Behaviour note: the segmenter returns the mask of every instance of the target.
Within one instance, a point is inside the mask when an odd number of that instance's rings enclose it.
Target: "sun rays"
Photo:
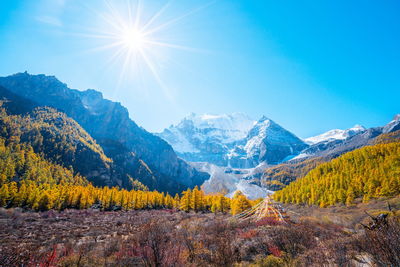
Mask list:
[[[96,53],[105,50],[109,51],[111,55],[106,65],[112,65],[115,67],[120,68],[119,83],[127,78],[142,79],[143,73],[150,75],[167,97],[171,98],[170,91],[163,80],[161,74],[160,65],[166,66],[165,62],[162,62],[164,54],[170,49],[191,52],[201,52],[201,50],[175,43],[168,36],[165,32],[190,15],[210,5],[210,3],[169,19],[165,21],[164,16],[170,6],[169,1],[150,16],[145,12],[145,8],[140,0],[135,1],[125,0],[127,1],[115,2],[104,0],[105,9],[101,11],[92,10],[99,20],[101,26],[92,28],[82,35],[95,40],[96,46],[89,51]]]

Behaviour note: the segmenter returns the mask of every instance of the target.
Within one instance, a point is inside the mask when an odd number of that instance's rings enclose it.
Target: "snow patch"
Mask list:
[[[266,138],[267,134],[267,130],[268,128],[271,124],[270,120],[266,120],[257,124],[259,130],[257,135],[255,135],[249,139],[244,147],[245,151],[247,152],[248,156],[252,156],[261,145],[262,141]]]
[[[264,198],[268,195],[272,194],[274,192],[261,187],[254,184],[249,183],[249,181],[242,179],[236,184],[236,190],[227,194],[226,196],[232,198],[237,190],[241,191],[247,198],[252,199]]]
[[[184,122],[185,120],[193,122],[194,128],[201,129],[213,129],[206,134],[210,137],[218,138],[222,143],[229,143],[245,138],[249,130],[253,127],[256,122],[243,113],[237,113],[217,115],[209,114],[197,115],[193,113],[184,118],[184,119],[181,123],[177,125],[177,128],[181,128],[184,127]]]
[[[344,130],[338,129],[334,129],[319,135],[312,137],[307,138],[306,137],[305,142],[309,144],[314,144],[327,141],[340,140],[344,140],[358,133],[366,130],[363,126],[359,125],[355,125],[355,126],[349,129]]]

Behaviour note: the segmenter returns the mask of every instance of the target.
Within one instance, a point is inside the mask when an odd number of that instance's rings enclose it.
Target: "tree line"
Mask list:
[[[15,141],[7,144],[4,139],[0,138],[0,207],[19,207],[41,211],[52,209],[61,210],[69,208],[81,209],[96,208],[103,210],[159,209],[175,209],[199,212],[205,211],[231,213],[236,214],[252,206],[256,201],[248,200],[240,191],[231,199],[221,194],[207,195],[197,187],[185,191],[180,195],[176,194],[174,197],[168,194],[155,191],[149,191],[144,188],[140,190],[127,190],[116,187],[96,187],[87,181],[85,177],[75,174],[72,168],[66,168],[50,162],[35,152],[31,146],[26,144],[19,144]],[[137,181],[132,179],[133,183]]]

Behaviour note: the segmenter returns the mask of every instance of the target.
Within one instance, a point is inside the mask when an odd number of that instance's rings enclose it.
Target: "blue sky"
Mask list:
[[[111,61],[118,48],[98,49],[108,44],[106,39],[93,37],[104,30],[110,30],[109,23],[103,17],[119,19],[110,12],[110,5],[126,20],[127,4],[123,1],[109,1],[109,7],[104,1],[94,0],[83,1],[73,0],[2,0],[0,6],[0,76],[26,71],[35,74],[42,73],[55,76],[75,89],[93,88],[103,92],[105,97],[120,102],[128,108],[132,119],[149,131],[159,131],[178,121],[188,113],[220,113],[243,112],[256,119],[265,115],[301,137],[307,137],[335,128],[348,128],[358,123],[368,127],[384,125],[400,110],[400,1],[377,1],[222,1],[178,0],[168,1],[141,1],[140,23],[144,23],[160,10],[164,10],[149,27],[154,28],[173,20],[151,36],[175,47],[146,46],[152,69],[141,60],[136,61],[124,68],[124,51]],[[132,10],[136,5],[136,1],[132,1]]]

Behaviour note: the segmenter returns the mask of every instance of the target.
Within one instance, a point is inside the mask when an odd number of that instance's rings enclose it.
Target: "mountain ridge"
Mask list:
[[[68,88],[66,84],[61,82],[53,76],[39,75],[31,75],[25,72],[5,77],[0,77],[0,84],[13,93],[36,102],[41,106],[48,106],[53,107],[65,113],[79,123],[86,131],[92,135],[110,157],[116,162],[129,168],[132,160],[136,161],[137,157],[147,163],[156,178],[148,186],[152,189],[157,189],[161,191],[168,191],[174,193],[196,185],[200,185],[209,175],[199,172],[178,158],[170,145],[160,138],[146,131],[129,118],[128,110],[120,104],[103,98],[101,93],[97,93],[93,90],[81,91]]]

